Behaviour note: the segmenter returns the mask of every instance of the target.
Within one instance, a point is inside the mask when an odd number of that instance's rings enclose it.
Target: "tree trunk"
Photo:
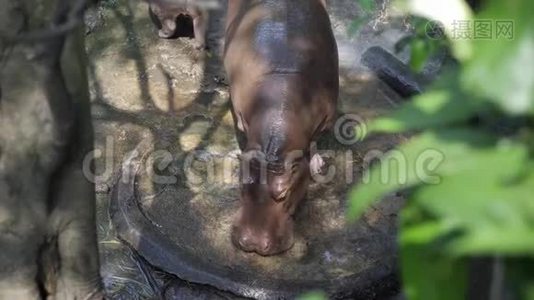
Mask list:
[[[0,299],[101,299],[98,255],[96,238],[94,185],[83,176],[82,167],[83,158],[90,154],[93,147],[93,132],[91,123],[84,48],[84,33],[82,20],[83,8],[78,0],[0,0],[0,94]]]

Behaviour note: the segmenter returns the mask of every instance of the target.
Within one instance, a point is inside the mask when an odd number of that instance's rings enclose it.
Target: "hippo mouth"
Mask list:
[[[292,153],[287,154],[284,158],[265,155],[263,152],[251,150],[245,152],[241,157],[241,207],[236,217],[232,231],[231,240],[236,247],[245,252],[255,252],[260,255],[267,256],[279,254],[288,250],[293,246],[294,226],[293,214],[297,205],[301,202],[307,189],[307,180],[309,172],[309,161],[302,155],[296,156]]]
[[[291,249],[294,245],[293,228],[293,220],[291,217],[287,217],[284,222],[284,224],[278,228],[269,227],[271,224],[258,228],[246,226],[240,226],[238,220],[238,223],[232,227],[231,240],[234,246],[241,251],[248,253],[255,253],[262,256],[271,256],[281,254]]]
[[[263,256],[268,256],[280,254],[292,248],[294,241],[294,221],[292,216],[306,189],[305,182],[300,180],[298,177],[291,180],[287,187],[280,190],[275,190],[268,188],[269,184],[262,184],[252,183],[243,185],[240,211],[237,213],[232,232],[231,238],[234,245],[239,249],[245,252],[254,252]]]

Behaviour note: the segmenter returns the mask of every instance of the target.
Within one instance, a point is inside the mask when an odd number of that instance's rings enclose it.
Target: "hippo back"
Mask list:
[[[324,56],[326,53],[337,54],[336,45],[327,13],[319,1],[301,0],[280,1],[274,0],[259,1],[268,11],[268,17],[258,22],[255,28],[254,37],[254,48],[263,61],[269,63],[271,73],[299,73],[304,72],[317,73],[317,70],[309,70],[325,64],[326,69],[335,69],[337,65],[337,55]]]
[[[283,123],[296,130],[300,127],[300,132],[306,132],[303,144],[309,143],[309,138],[319,129],[326,127],[319,123],[330,123],[335,112],[339,86],[337,49],[328,14],[321,0],[234,0],[229,2],[224,63],[230,82],[232,102],[235,114],[241,118],[237,123],[239,129],[246,132],[248,126],[253,120],[257,123],[268,110],[276,110],[271,115],[280,115]],[[257,124],[260,131],[267,130],[264,126]],[[264,133],[256,132],[248,135],[261,135]],[[267,123],[275,124],[274,120],[267,120]]]

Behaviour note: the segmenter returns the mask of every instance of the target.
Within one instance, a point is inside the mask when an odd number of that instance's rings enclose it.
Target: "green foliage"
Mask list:
[[[378,132],[378,131],[391,133],[430,128],[440,127],[446,124],[451,124],[463,122],[469,119],[480,104],[474,101],[470,102],[463,101],[463,97],[457,91],[442,89],[437,89],[416,97],[386,118],[378,119],[369,126],[372,131]]]
[[[534,47],[534,2],[530,0],[518,0],[510,1],[488,0],[484,11],[473,18],[480,20],[513,20],[513,39],[495,37],[487,40],[453,38],[452,20],[467,20],[473,15],[462,0],[440,1],[425,1],[405,0],[397,2],[398,7],[416,15],[440,21],[444,24],[449,43],[461,67],[452,70],[424,94],[416,97],[391,114],[373,121],[368,127],[373,132],[397,133],[408,131],[416,134],[411,140],[388,154],[368,170],[365,183],[360,184],[352,191],[349,214],[352,219],[358,218],[374,202],[391,192],[409,189],[409,199],[401,214],[400,234],[399,239],[404,289],[409,299],[464,299],[466,292],[466,263],[469,257],[483,255],[498,255],[503,257],[507,272],[507,286],[520,299],[534,299]],[[432,50],[421,37],[416,25],[416,35],[400,44],[411,45],[413,69],[419,70]],[[505,130],[498,130],[504,124]]]
[[[325,300],[327,299],[326,295],[322,292],[318,291],[314,292],[310,292],[301,296],[296,299],[298,300]]]
[[[360,17],[353,21],[349,27],[349,31],[348,29],[350,35],[354,35],[362,26],[363,25],[371,20],[372,16],[376,9],[376,7],[375,0],[355,0],[358,4],[361,10],[360,15]]]
[[[458,299],[465,299],[465,290],[467,278],[467,272],[464,263],[461,259],[452,258],[444,256],[438,251],[433,251],[424,246],[419,246],[411,245],[409,246],[403,246],[403,250],[401,254],[402,273],[404,282],[404,292],[408,299],[441,299],[445,300]]]
[[[485,20],[508,20],[513,22],[513,34],[510,40],[504,37],[487,40],[477,39],[472,41],[473,49],[476,54],[473,58],[465,62],[465,69],[461,76],[467,90],[476,95],[485,97],[501,106],[507,113],[518,114],[529,113],[534,116],[534,73],[532,69],[534,65],[534,19],[532,15],[534,8],[534,1],[523,0],[517,1],[492,1],[490,6],[476,19]]]
[[[376,5],[374,0],[358,0],[358,2],[360,6],[363,11],[369,13],[373,11],[375,9]]]
[[[429,58],[447,45],[447,43],[444,37],[444,33],[438,25],[434,29],[429,28],[429,20],[418,17],[412,17],[411,23],[414,29],[414,33],[403,38],[396,45],[396,52],[402,51],[405,47],[410,46],[410,65],[413,70],[417,72],[421,71]]]
[[[395,9],[401,11],[420,17],[438,22],[444,27],[445,34],[451,38],[454,36],[454,21],[459,20],[466,20],[471,19],[472,15],[471,10],[464,0],[431,1],[411,0],[396,0],[394,3]],[[456,39],[451,46],[456,57],[462,61],[466,60],[472,57],[474,52],[470,41],[465,39]],[[421,28],[417,23],[415,25],[416,29]]]

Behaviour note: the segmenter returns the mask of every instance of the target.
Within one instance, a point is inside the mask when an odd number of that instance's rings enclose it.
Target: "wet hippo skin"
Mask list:
[[[178,29],[178,16],[188,16],[192,18],[196,48],[200,49],[206,47],[205,40],[206,32],[208,24],[208,12],[197,5],[195,0],[171,1],[173,0],[146,0],[149,4],[149,13],[153,22],[159,30],[158,35],[162,38],[170,38],[175,37]]]
[[[232,232],[232,242],[240,249],[262,255],[274,255],[288,250],[293,244],[293,215],[299,203],[305,196],[310,178],[310,169],[318,169],[322,162],[318,156],[310,157],[309,148],[312,141],[320,134],[331,127],[334,120],[339,89],[337,48],[323,0],[229,0],[225,39],[224,64],[230,83],[230,92],[236,129],[242,152],[241,163],[241,206],[236,218]]]

